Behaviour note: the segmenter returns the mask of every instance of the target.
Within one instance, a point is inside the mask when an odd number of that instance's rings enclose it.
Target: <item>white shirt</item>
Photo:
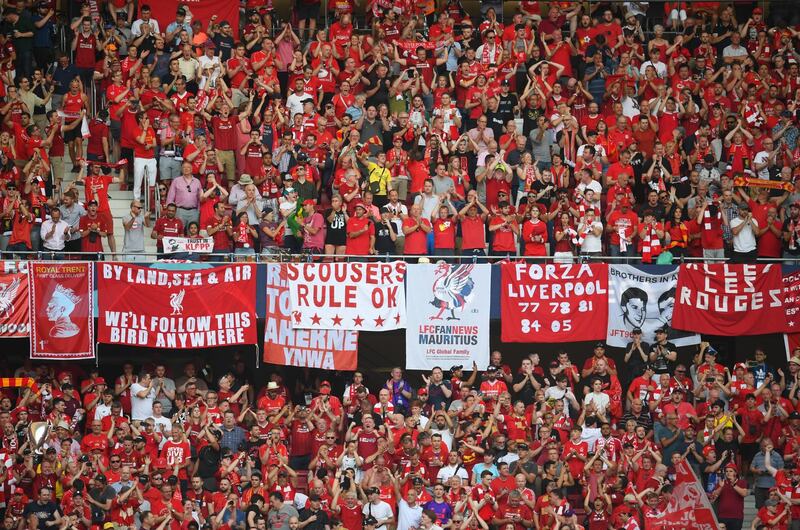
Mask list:
[[[380,522],[380,521],[394,517],[393,511],[390,505],[384,501],[380,501],[376,504],[369,502],[362,507],[362,512],[365,517],[370,515]],[[382,524],[375,527],[375,530],[386,530],[387,528],[386,524]]]
[[[41,237],[45,249],[50,250],[59,251],[64,249],[67,236],[65,236],[65,230],[69,229],[69,224],[62,219],[59,220],[51,237],[47,238],[54,224],[52,219],[46,219],[42,224],[40,229]]]
[[[150,24],[151,30],[151,35],[156,35],[160,33],[159,25],[157,20],[151,17],[150,20],[146,21],[138,19],[133,22],[131,26],[131,33],[134,37],[138,37],[142,35],[141,26],[144,22]]]
[[[162,415],[157,418],[154,416],[149,416],[153,421],[155,425],[154,431],[163,433],[164,435],[162,438],[162,445],[166,442],[171,433],[172,427],[172,423],[170,419]]]
[[[593,403],[595,406],[597,411],[604,414],[607,409],[610,402],[610,399],[608,395],[602,392],[597,393],[591,392],[585,396],[584,401],[584,406],[588,405],[589,403]]]
[[[601,236],[599,237],[590,232],[585,235],[581,248],[581,252],[600,252],[602,248],[602,231],[601,232]],[[596,220],[592,224],[592,228],[599,226],[602,230],[602,223]],[[579,225],[579,230],[583,228],[583,224]]]
[[[753,161],[754,165],[763,164],[767,162],[769,158],[769,151],[759,151],[754,157]],[[766,166],[757,173],[757,177],[764,180],[769,180],[769,164]]]
[[[398,503],[398,520],[396,530],[409,530],[412,528],[419,528],[423,507],[418,503],[413,507],[408,504],[406,500],[400,499]]]
[[[653,66],[659,78],[665,78],[667,75],[667,67],[662,61],[653,62],[649,60],[643,63],[640,67],[640,74],[644,75],[646,70],[648,66]]]
[[[603,146],[595,143],[594,147],[596,156],[603,157],[607,157],[606,152]],[[584,149],[590,145],[588,144],[583,144],[577,149],[576,156],[577,158],[581,158],[583,155]]]
[[[313,95],[306,93],[300,93],[294,92],[287,97],[286,104],[287,109],[290,111],[290,121],[295,115],[303,113],[303,105],[302,101],[309,98],[313,99]]]
[[[757,248],[756,236],[752,226],[748,223],[738,234],[733,235],[733,243],[734,251],[741,253],[751,252]],[[730,221],[730,225],[731,229],[737,227],[745,222],[742,218],[738,216]],[[758,226],[757,220],[753,219],[753,223]]]
[[[433,425],[430,430],[431,435],[436,434],[441,435],[443,442],[448,449],[448,450],[452,450],[453,434],[449,428],[445,427],[445,429],[439,430]],[[421,427],[424,428],[422,425],[422,417],[421,415],[420,420]],[[425,422],[427,425],[427,417]]]
[[[211,86],[214,86],[214,83],[221,73],[221,63],[218,56],[213,56],[209,58],[206,54],[198,58],[200,69],[201,80],[199,88],[201,89],[205,88],[206,82],[210,82]],[[208,76],[204,75],[203,70],[205,69],[209,69]]]
[[[465,481],[468,481],[468,474],[465,468],[458,465],[450,465],[443,467],[438,471],[437,476],[437,480],[445,484],[450,480],[450,478],[457,475]]]
[[[155,389],[151,386],[149,389],[137,382],[131,385],[131,420],[144,420],[152,415],[152,405],[155,398]],[[138,397],[138,393],[143,391],[147,390],[147,395],[143,398]]]

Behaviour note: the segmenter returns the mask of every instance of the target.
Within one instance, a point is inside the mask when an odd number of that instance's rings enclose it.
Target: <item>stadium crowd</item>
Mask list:
[[[636,331],[621,360],[629,369],[620,372],[600,342],[583,361],[575,362],[563,351],[543,367],[538,354],[530,354],[512,369],[495,350],[485,371],[454,366],[446,373],[440,368],[408,378],[398,366],[386,378],[305,370],[302,377],[285,378],[274,370],[263,385],[254,385],[242,357],[235,357],[225,374],[214,376],[211,366],[189,363],[173,372],[163,364],[145,364],[137,374],[133,363],[124,363],[120,376],[107,380],[93,369],[24,363],[13,376],[35,378],[39,389],[3,389],[0,405],[3,474],[0,495],[5,530],[80,530],[132,528],[150,530],[250,529],[441,530],[609,530],[663,529],[660,519],[670,506],[677,465],[684,460],[696,473],[703,491],[715,505],[720,529],[741,530],[746,496],[753,494],[758,511],[750,529],[787,530],[800,523],[800,414],[796,410],[800,385],[800,349],[783,370],[767,364],[764,350],[757,349],[752,360],[724,369],[714,348],[703,342],[689,363],[678,362],[676,349],[661,329],[654,344],[644,344]],[[46,421],[52,428],[45,439],[27,434],[30,422]]]
[[[800,196],[793,187],[800,170],[797,31],[800,14],[790,2],[773,2],[766,12],[749,2],[591,2],[518,2],[519,13],[497,13],[503,2],[483,2],[480,17],[469,17],[458,1],[370,0],[363,18],[352,0],[332,1],[326,17],[318,0],[297,0],[291,21],[281,21],[270,1],[248,0],[240,35],[223,19],[200,20],[182,3],[171,20],[152,19],[148,4],[124,1],[70,4],[67,20],[59,21],[52,1],[4,3],[0,36],[2,250],[7,256],[40,250],[55,258],[74,252],[117,252],[109,193],[131,186],[135,198],[122,220],[125,254],[144,254],[145,240],[176,236],[212,236],[216,255],[310,251],[332,255],[549,256],[560,261],[603,255],[658,263],[685,256],[748,262],[760,258],[800,258]],[[723,366],[707,342],[684,364],[664,331],[651,346],[635,334],[620,370],[599,342],[591,355],[572,361],[565,352],[544,367],[535,353],[511,369],[495,351],[488,370],[437,369],[409,382],[397,367],[388,380],[367,381],[357,372],[343,389],[311,373],[289,385],[276,373],[264,386],[248,380],[243,361],[219,378],[190,363],[173,380],[167,366],[124,367],[122,376],[108,382],[98,374],[26,365],[13,375],[37,379],[39,391],[3,389],[1,406],[4,530],[192,529],[503,530],[654,529],[671,499],[675,467],[683,458],[693,467],[724,528],[741,530],[745,497],[753,493],[758,511],[751,529],[800,529],[800,411],[800,351],[781,369],[767,365],[763,349],[749,363]],[[42,448],[35,448],[25,429],[38,419],[50,422],[52,432]]]
[[[382,255],[550,256],[559,261],[600,254],[651,263],[686,256],[739,261],[800,256],[800,196],[792,185],[800,169],[797,117],[800,84],[794,11],[779,1],[766,12],[748,2],[646,3],[519,2],[517,12],[502,13],[503,2],[483,2],[479,18],[470,18],[458,2],[369,0],[364,18],[351,0],[328,2],[331,13],[322,13],[319,0],[298,0],[289,22],[278,19],[271,2],[249,2],[238,35],[227,20],[196,18],[189,5],[180,4],[172,20],[156,20],[146,3],[126,2],[71,4],[65,21],[55,14],[53,2],[6,4],[0,34],[1,96],[0,185],[3,200],[1,250],[14,254],[40,250],[55,258],[71,252],[126,252],[132,260],[144,251],[146,237],[161,241],[166,236],[212,237],[217,255],[308,251],[327,254]],[[117,250],[108,192],[133,185],[134,200],[122,220],[125,248]],[[64,35],[65,49],[60,49],[54,35]]]

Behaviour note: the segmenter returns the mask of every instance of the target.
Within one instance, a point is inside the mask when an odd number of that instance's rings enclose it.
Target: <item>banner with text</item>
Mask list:
[[[24,261],[2,261],[0,267],[0,338],[21,338],[30,336],[30,320],[28,282],[28,263]]]
[[[716,530],[720,527],[715,513],[701,485],[686,458],[679,460],[675,467],[675,476],[672,493],[669,497],[669,502],[664,510],[647,519],[648,524],[647,528],[657,528],[661,530]]]
[[[293,327],[303,329],[333,329],[383,331],[404,328],[406,324],[406,309],[404,283],[407,265],[404,261],[386,263],[286,263],[287,277],[289,284]]]
[[[223,22],[228,22],[231,27],[231,35],[237,38],[239,26],[239,2],[232,0],[193,0],[186,2],[179,0],[161,0],[154,2],[147,2],[151,9],[152,18],[158,20],[160,32],[165,32],[168,25],[176,20],[176,10],[180,6],[191,9],[192,21],[199,21],[205,30],[213,17],[216,24],[222,25]],[[215,55],[220,51],[218,46],[215,51]],[[184,24],[190,24],[187,19]]]
[[[198,253],[205,254],[213,252],[214,245],[213,238],[209,237],[205,238],[164,237],[162,241],[165,254],[186,253]]]
[[[782,333],[788,329],[785,311],[783,307],[784,299],[782,273],[779,265],[745,264],[683,264],[680,269],[677,288],[677,297],[673,317],[673,326],[678,329],[706,334],[736,336],[776,333]]]
[[[408,285],[413,287],[409,290],[407,307],[408,319],[406,331],[406,368],[430,371],[434,366],[447,367],[454,365],[472,366],[473,360],[481,371],[486,369],[489,360],[490,310],[489,303],[491,292],[491,264],[477,265],[419,264],[408,266]]]
[[[679,269],[676,267],[665,273],[646,272],[634,266],[628,265],[610,265],[609,270],[608,320],[607,341],[608,346],[625,348],[631,341],[632,331],[637,328],[642,331],[642,341],[652,345],[655,341],[655,330],[666,327],[668,340],[679,346],[699,344],[700,336],[694,333],[673,329],[672,323]]]
[[[533,264],[518,262],[501,264],[501,337],[504,342],[573,342],[602,339],[606,338],[606,328],[608,312],[608,264]]]
[[[98,284],[99,342],[157,348],[188,349],[257,343],[256,316],[255,312],[256,270],[254,264],[240,264],[189,270],[165,270],[118,263],[98,263],[97,268]]]
[[[293,328],[291,322],[290,297],[288,280],[285,266],[275,263],[267,263],[265,332],[263,361],[269,363],[279,365],[318,368],[333,370],[356,370],[358,358],[358,332],[349,330],[313,330]]]
[[[94,358],[94,329],[92,317],[93,275],[92,264],[88,262],[32,263],[29,269],[29,311],[31,318],[30,355],[32,359],[78,360]]]

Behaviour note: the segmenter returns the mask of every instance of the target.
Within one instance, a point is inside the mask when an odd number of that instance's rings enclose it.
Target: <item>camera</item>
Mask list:
[[[79,462],[84,463],[90,462],[89,461],[89,456],[85,454],[84,454],[80,456],[79,461]]]
[[[139,480],[138,478],[140,484],[145,485],[149,482],[149,476],[145,474],[143,474],[139,476]]]
[[[178,484],[178,477],[174,475],[172,475],[167,479],[167,483],[171,485],[172,486],[174,486]]]

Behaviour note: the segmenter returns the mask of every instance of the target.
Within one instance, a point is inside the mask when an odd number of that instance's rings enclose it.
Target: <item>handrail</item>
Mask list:
[[[513,256],[431,255],[406,255],[388,254],[366,255],[340,254],[318,254],[309,252],[293,253],[278,248],[273,254],[238,254],[230,252],[206,254],[196,254],[202,257],[197,263],[226,263],[245,262],[264,263],[287,262],[342,261],[410,261],[417,262],[421,259],[434,263],[441,261],[458,261],[469,263],[499,262],[508,260],[535,263],[567,263],[564,257],[544,256]],[[180,256],[187,253],[166,254],[154,252],[72,252],[42,250],[44,251],[6,251],[5,255],[23,256],[27,259],[38,261],[62,261],[66,259],[80,259],[98,261],[143,261],[142,258],[152,258],[152,262],[176,260],[185,261]],[[641,257],[617,256],[573,256],[571,263],[616,263],[641,264]],[[683,257],[674,259],[673,264],[688,263],[723,263],[729,261],[724,258]],[[775,264],[800,265],[800,257],[796,258],[758,258],[755,263],[762,264]]]

